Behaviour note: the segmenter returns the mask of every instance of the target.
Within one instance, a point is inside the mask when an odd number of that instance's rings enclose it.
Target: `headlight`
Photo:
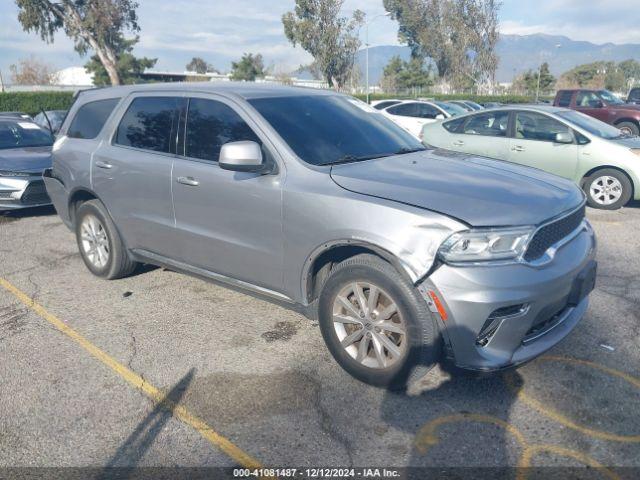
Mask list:
[[[454,233],[440,246],[439,253],[442,259],[448,262],[471,262],[514,259],[524,254],[529,240],[534,232],[534,227],[523,227],[508,229],[475,229]]]

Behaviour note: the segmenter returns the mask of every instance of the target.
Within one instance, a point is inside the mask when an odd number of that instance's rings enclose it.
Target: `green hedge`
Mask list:
[[[71,106],[73,99],[73,92],[67,91],[43,91],[41,92],[10,92],[0,93],[0,112],[5,111],[17,111],[26,113],[30,115],[35,115],[41,111],[41,109],[48,110],[66,110]]]
[[[491,102],[512,103],[530,103],[534,100],[530,96],[510,95],[482,95],[460,94],[443,94],[423,93],[419,96],[422,98],[431,98],[437,100],[456,100],[460,99],[469,100],[479,103]],[[388,94],[370,94],[370,101],[396,98],[400,99],[407,98],[414,98],[408,96]],[[362,100],[366,100],[366,95],[362,94],[359,94],[354,96]]]

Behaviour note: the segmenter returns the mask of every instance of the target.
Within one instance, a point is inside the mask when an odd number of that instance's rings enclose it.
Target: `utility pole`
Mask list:
[[[386,16],[390,16],[392,14],[389,12],[384,12],[373,17],[365,23],[366,36],[365,39],[365,48],[366,66],[365,68],[366,72],[365,77],[366,75],[366,102],[369,103],[369,42],[369,24],[378,18]]]

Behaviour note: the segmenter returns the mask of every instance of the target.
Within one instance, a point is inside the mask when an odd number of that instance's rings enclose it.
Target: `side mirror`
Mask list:
[[[446,117],[442,114],[437,114],[435,117],[436,120],[444,120],[445,118]]]
[[[564,144],[570,144],[574,142],[573,134],[572,136],[571,133],[567,132],[560,132],[555,134],[555,143]]]
[[[603,108],[604,106],[603,102],[600,100],[594,100],[589,102],[589,106],[592,108]]]
[[[261,148],[258,143],[251,141],[240,141],[236,142],[231,142],[223,145],[221,149],[218,164],[221,169],[240,172],[248,172],[265,173],[267,169],[263,157]]]

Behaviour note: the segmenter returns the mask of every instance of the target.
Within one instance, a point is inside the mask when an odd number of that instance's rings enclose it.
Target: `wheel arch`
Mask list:
[[[640,120],[636,118],[630,117],[622,117],[624,118],[617,119],[614,123],[615,126],[625,122],[632,123],[639,127],[640,127]]]
[[[595,173],[600,170],[607,169],[611,169],[616,170],[625,175],[629,179],[632,189],[631,194],[631,198],[635,198],[636,186],[636,181],[633,176],[624,169],[620,167],[612,165],[599,165],[594,167],[585,173],[582,177],[580,181],[580,186],[583,190],[585,187],[586,181],[589,177]]]
[[[367,253],[372,254],[391,264],[400,274],[406,277],[409,282],[414,283],[413,279],[398,257],[388,250],[376,244],[360,240],[338,240],[327,242],[316,248],[309,256],[304,265],[302,279],[302,297],[307,304],[311,304],[319,296],[320,288],[330,272],[333,265],[360,254]]]
[[[90,200],[100,200],[98,196],[91,190],[87,188],[83,187],[79,187],[72,191],[69,196],[68,205],[69,217],[71,222],[73,226],[75,226],[76,218],[76,212],[79,206],[83,203]]]

